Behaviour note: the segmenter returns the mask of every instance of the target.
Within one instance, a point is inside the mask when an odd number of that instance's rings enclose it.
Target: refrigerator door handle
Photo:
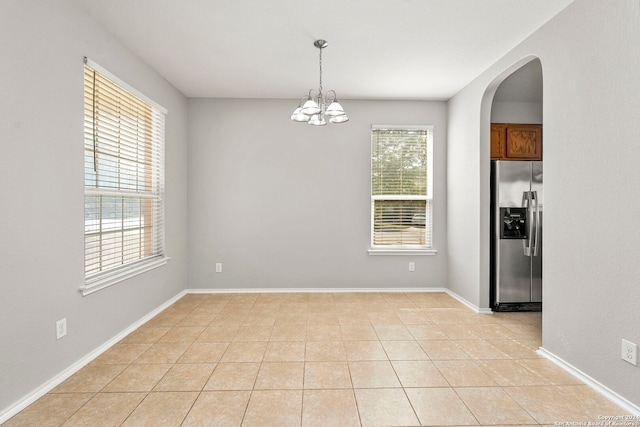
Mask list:
[[[526,215],[528,226],[527,234],[527,238],[523,242],[523,249],[524,255],[529,257],[531,256],[532,240],[533,231],[532,216],[532,207],[531,192],[525,190],[522,197],[522,207],[526,208]]]
[[[540,217],[539,206],[539,202],[537,194],[537,191],[532,191],[532,199],[535,200],[535,215],[534,213],[535,223],[534,246],[533,256],[538,256],[539,248]]]

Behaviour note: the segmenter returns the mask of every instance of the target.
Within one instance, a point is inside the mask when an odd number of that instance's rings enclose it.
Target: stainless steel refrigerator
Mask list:
[[[541,161],[491,161],[491,270],[491,306],[494,311],[540,311],[542,306],[543,197],[543,166]]]

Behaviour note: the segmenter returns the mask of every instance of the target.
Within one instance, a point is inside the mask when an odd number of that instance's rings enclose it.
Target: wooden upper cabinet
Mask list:
[[[542,160],[542,125],[534,124],[499,124],[495,123],[491,125],[491,160]]]
[[[506,128],[506,124],[491,124],[491,144],[490,148],[491,158],[493,160],[503,159],[505,156]]]
[[[507,159],[538,160],[542,160],[542,125],[508,125],[506,128],[506,146],[505,155]]]

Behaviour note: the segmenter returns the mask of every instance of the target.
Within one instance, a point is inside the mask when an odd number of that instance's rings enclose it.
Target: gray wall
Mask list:
[[[189,288],[375,288],[446,287],[446,102],[342,101],[352,121],[339,125],[330,124],[319,128],[289,121],[289,116],[297,104],[297,100],[260,100],[190,99],[189,104],[189,261]],[[370,224],[370,133],[372,124],[389,125],[434,125],[434,247],[440,251],[436,256],[368,256]],[[215,273],[215,262],[223,262],[223,273]],[[408,272],[409,261],[416,262],[416,272]]]
[[[640,323],[637,250],[640,203],[639,169],[640,85],[634,74],[640,67],[640,8],[636,0],[610,2],[579,0],[476,79],[448,103],[408,102],[344,101],[353,122],[319,129],[292,123],[287,119],[296,101],[270,100],[190,100],[188,124],[186,99],[68,0],[3,0],[0,18],[0,185],[0,215],[0,335],[3,339],[0,361],[0,408],[5,408],[39,386],[185,288],[187,235],[189,240],[189,288],[264,287],[441,287],[448,282],[451,289],[479,307],[488,307],[488,172],[490,110],[493,93],[501,80],[532,58],[541,57],[544,74],[545,176],[545,230],[544,347],[632,401],[640,405],[640,370],[619,360],[621,337],[640,344]],[[167,108],[167,251],[172,259],[166,266],[83,298],[77,290],[83,282],[82,58],[85,54]],[[369,226],[369,133],[371,124],[435,124],[435,245],[440,252],[434,257],[372,257],[367,254]],[[69,335],[56,342],[55,320],[68,318]],[[582,214],[567,222],[567,211],[594,199]],[[214,262],[224,262],[224,273],[213,274]],[[407,272],[407,261],[416,261],[416,273]],[[190,133],[189,159],[186,152],[187,126]]]
[[[492,105],[491,116],[491,123],[512,123],[535,124],[542,124],[543,117],[542,104],[541,102],[526,102],[504,101],[500,102],[494,101]]]
[[[491,123],[516,123],[541,124],[543,119],[543,107],[542,103],[543,87],[543,78],[541,65],[539,60],[533,60],[509,75],[505,80],[501,82],[495,93],[491,109]]]
[[[0,295],[0,412],[62,371],[185,288],[186,270],[186,98],[142,62],[69,1],[3,0],[0,15],[0,155]],[[87,56],[168,109],[166,136],[166,244],[170,262],[165,266],[85,297],[77,290],[84,282],[83,263],[83,56]],[[56,342],[55,322],[66,316],[69,335]]]
[[[640,369],[622,361],[620,357],[621,338],[640,344],[640,287],[637,283],[640,272],[637,243],[640,235],[637,219],[640,212],[640,145],[637,138],[640,133],[640,82],[636,77],[640,64],[640,6],[637,0],[606,2],[595,0],[577,0],[566,9],[472,82],[449,102],[448,181],[448,224],[462,224],[459,220],[470,215],[473,219],[459,228],[449,227],[449,281],[451,289],[482,307],[488,306],[489,217],[489,128],[491,100],[499,82],[524,63],[537,56],[541,60],[544,76],[545,233],[543,305],[543,344],[544,348],[636,404],[640,405]],[[465,193],[463,185],[478,182]]]

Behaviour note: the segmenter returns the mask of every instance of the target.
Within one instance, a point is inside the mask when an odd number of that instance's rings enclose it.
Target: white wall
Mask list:
[[[186,279],[186,98],[130,52],[73,4],[65,0],[2,0],[0,17],[0,261],[0,412],[62,371],[185,288]],[[83,284],[83,56],[89,57],[168,109],[166,136],[166,247],[171,260],[167,265],[83,298],[77,289]],[[66,316],[69,335],[56,342],[54,322]]]
[[[533,56],[540,57],[544,75],[545,233],[543,305],[543,347],[636,404],[640,406],[640,369],[622,361],[620,357],[621,338],[640,343],[640,296],[638,255],[640,200],[640,145],[637,140],[640,133],[640,82],[636,77],[640,64],[640,6],[637,0],[606,2],[595,0],[576,0],[574,3],[472,82],[449,102],[449,127],[448,168],[449,278],[451,288],[464,297],[484,307],[488,305],[488,223],[489,128],[491,98],[498,82]],[[475,219],[464,224],[460,220],[468,215]],[[463,224],[458,230],[452,224]]]
[[[352,121],[339,125],[330,124],[319,128],[289,121],[290,114],[297,104],[297,100],[258,100],[190,99],[189,104],[189,288],[394,288],[446,286],[447,253],[446,240],[446,104],[441,102],[342,101]],[[434,125],[434,245],[440,252],[434,256],[368,256],[370,224],[370,133],[372,124],[389,125]],[[215,273],[215,262],[223,262],[223,273]],[[409,261],[416,262],[416,272],[408,272]]]

